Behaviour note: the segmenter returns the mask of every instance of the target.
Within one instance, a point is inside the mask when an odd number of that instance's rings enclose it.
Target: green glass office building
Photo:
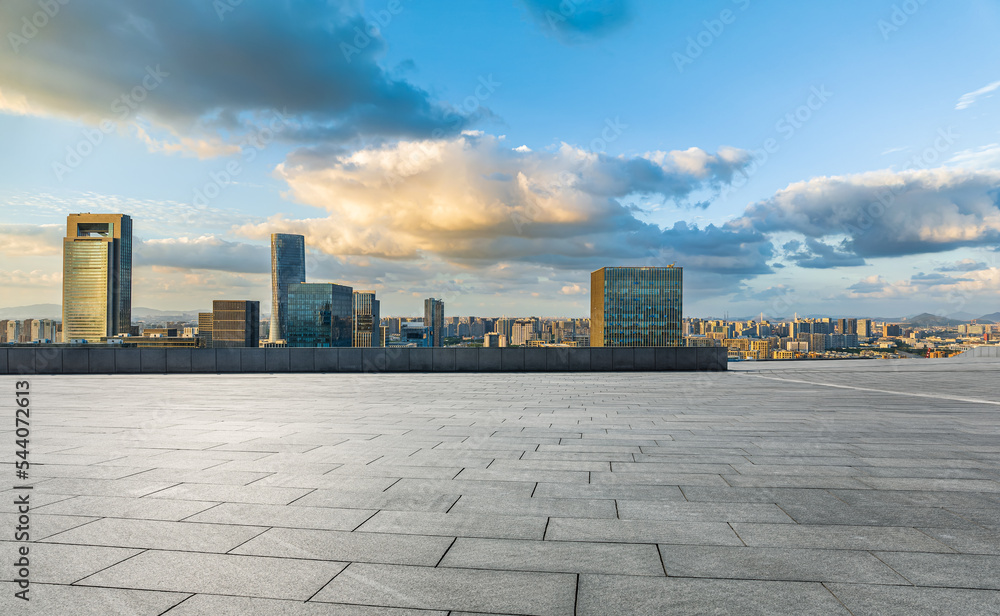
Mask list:
[[[667,267],[605,267],[591,273],[591,316],[590,345],[596,347],[638,347],[683,346],[682,323],[683,268],[671,266]]]
[[[288,285],[287,341],[288,347],[351,347],[353,342],[353,328],[354,296],[352,287],[329,283],[301,283]]]

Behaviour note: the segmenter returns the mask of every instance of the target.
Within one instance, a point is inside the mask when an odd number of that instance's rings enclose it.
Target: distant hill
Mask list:
[[[966,321],[954,319],[927,313],[923,313],[910,318],[904,319],[900,322],[907,325],[920,327],[947,326],[954,326],[966,323]]]
[[[1000,323],[1000,312],[997,312],[981,316],[976,319],[978,323]]]
[[[0,308],[0,319],[4,319],[19,320],[36,318],[41,319],[61,319],[61,305],[57,304],[37,304],[25,306]]]
[[[24,306],[0,308],[0,319],[11,319],[15,320],[32,319],[61,319],[62,307],[58,304],[36,304]],[[184,311],[172,310],[163,310],[141,307],[133,307],[132,312],[133,320],[184,321],[197,320],[198,312],[208,312],[212,309]]]

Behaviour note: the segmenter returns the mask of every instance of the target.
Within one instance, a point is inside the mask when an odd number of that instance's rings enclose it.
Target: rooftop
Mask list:
[[[729,373],[402,374],[32,376],[31,454],[31,614],[291,615],[628,614],[997,614],[1000,582],[1000,361],[902,360],[733,364]],[[9,488],[3,498],[8,531],[15,525]],[[9,581],[0,600],[0,613],[15,601]],[[0,377],[9,395],[16,377]]]

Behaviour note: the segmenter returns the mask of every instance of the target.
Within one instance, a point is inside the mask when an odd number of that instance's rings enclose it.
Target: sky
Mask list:
[[[903,316],[921,313],[975,316],[1000,311],[1000,2],[993,0],[846,0],[835,3],[765,2],[758,0],[502,0],[478,3],[437,0],[243,1],[3,0],[0,17],[0,307],[61,302],[61,244],[67,213],[128,213],[135,222],[133,305],[166,310],[207,310],[212,299],[254,299],[270,310],[269,234],[279,231],[306,235],[308,280],[377,290],[384,315],[419,315],[426,297],[443,298],[448,315],[589,316],[590,271],[610,265],[683,266],[685,316]]]

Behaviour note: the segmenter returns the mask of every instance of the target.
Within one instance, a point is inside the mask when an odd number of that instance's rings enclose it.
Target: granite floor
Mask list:
[[[13,430],[13,408],[4,429],[3,560],[1,613],[96,615],[391,615],[890,614],[1000,614],[1000,362],[906,361],[732,363],[729,373],[32,376],[30,604],[14,598]],[[12,397],[15,377],[0,377],[0,388]]]

